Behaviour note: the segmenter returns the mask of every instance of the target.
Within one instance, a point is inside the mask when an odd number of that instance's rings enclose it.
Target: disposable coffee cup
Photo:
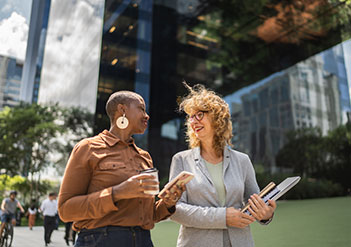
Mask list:
[[[159,182],[158,174],[158,170],[155,168],[151,168],[143,170],[139,173],[142,174],[149,174],[153,176],[154,176],[154,181]],[[145,190],[144,192],[145,194],[156,195],[159,193],[159,186],[158,184],[154,186],[152,186],[156,189],[149,190]]]

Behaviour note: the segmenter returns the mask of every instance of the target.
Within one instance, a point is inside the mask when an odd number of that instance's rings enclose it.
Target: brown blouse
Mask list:
[[[114,203],[112,197],[112,187],[123,182],[132,176],[139,174],[140,170],[153,167],[152,159],[149,153],[137,147],[132,139],[129,143],[122,141],[105,129],[103,132],[96,136],[82,140],[75,146],[72,152],[67,165],[61,186],[58,201],[58,206],[59,214],[62,220],[67,222],[74,221],[73,225],[76,230],[80,230],[84,228],[89,229],[106,226],[140,226],[145,229],[152,229],[155,222],[165,219],[174,212],[174,208],[169,210],[161,200],[155,203],[155,198],[137,198],[121,200]]]

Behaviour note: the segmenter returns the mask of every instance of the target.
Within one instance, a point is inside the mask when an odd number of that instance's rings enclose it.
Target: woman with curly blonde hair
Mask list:
[[[181,171],[187,171],[194,174],[194,178],[187,184],[186,189],[177,204],[175,214],[170,218],[181,224],[177,243],[177,247],[194,246],[209,247],[216,246],[231,247],[238,246],[242,247],[255,246],[248,225],[257,220],[262,224],[267,224],[271,221],[276,205],[274,201],[269,201],[268,206],[258,197],[259,188],[256,181],[254,169],[248,156],[231,148],[232,128],[231,117],[228,104],[214,92],[201,85],[197,85],[192,88],[184,83],[189,91],[188,95],[183,98],[179,105],[180,110],[187,114],[187,139],[190,149],[173,155],[170,174],[170,180],[177,176]],[[239,211],[247,200],[250,204],[249,210],[251,215]]]

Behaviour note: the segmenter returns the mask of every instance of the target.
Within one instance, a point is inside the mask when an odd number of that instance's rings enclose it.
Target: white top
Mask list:
[[[45,199],[42,203],[40,207],[41,210],[44,216],[55,216],[57,214],[58,210],[57,201],[55,200]]]
[[[37,209],[35,207],[33,210],[30,208],[28,208],[28,213],[32,215],[37,213]]]

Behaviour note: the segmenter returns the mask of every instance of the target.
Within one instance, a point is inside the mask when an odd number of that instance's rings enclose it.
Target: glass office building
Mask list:
[[[38,102],[38,97],[41,73],[46,37],[51,0],[40,0],[36,1],[28,0],[21,0],[13,1],[5,0],[0,7],[0,28],[1,36],[0,41],[1,45],[0,52],[0,109],[6,106],[12,107],[17,105],[22,101],[30,103]]]
[[[19,102],[21,82],[21,78],[23,67],[23,62],[22,60],[4,56],[0,56],[0,110],[7,106],[10,107],[16,106]]]
[[[95,112],[100,56],[101,39],[104,4],[104,0],[89,0],[67,1],[51,0],[51,4],[45,48],[39,93],[39,103],[58,102],[63,106],[69,107],[72,106],[81,107],[86,109],[93,113]]]
[[[1,36],[0,59],[0,104],[10,104],[8,99],[22,99],[23,93],[39,103],[57,102],[65,106],[82,106],[95,114],[94,130],[96,134],[110,125],[105,112],[105,103],[111,93],[120,90],[133,90],[144,97],[150,117],[149,127],[145,135],[135,136],[137,144],[150,152],[163,177],[167,177],[172,155],[187,148],[184,129],[184,114],[177,112],[177,99],[187,93],[181,81],[186,80],[190,85],[201,83],[223,96],[231,108],[234,135],[233,140],[234,148],[249,154],[254,164],[261,164],[269,171],[279,171],[275,163],[275,156],[285,143],[287,131],[310,127],[319,127],[324,134],[350,120],[351,44],[351,2],[340,0],[241,1],[237,0],[91,0],[61,1],[57,0],[23,1],[26,11],[13,7],[14,11],[25,18],[4,11],[21,0],[12,1],[6,0],[6,7],[0,8],[0,30],[19,30],[27,25],[29,32],[20,39],[26,44],[25,48],[20,45],[6,51],[20,51],[22,55],[16,56],[12,53],[4,53],[5,36]],[[42,4],[36,9],[42,22],[37,29],[30,27],[33,2]],[[5,24],[16,18],[23,23],[16,28],[6,29]],[[24,89],[22,82],[32,77],[30,89]],[[29,33],[35,34],[31,41]],[[25,49],[30,44],[31,50]]]
[[[136,91],[144,97],[151,117],[148,132],[143,136],[137,138],[137,143],[149,150],[157,166],[163,175],[167,174],[172,155],[176,152],[187,148],[184,138],[184,115],[177,112],[177,98],[187,93],[181,82],[186,81],[191,85],[201,83],[221,94],[230,105],[234,129],[233,143],[235,148],[249,154],[254,164],[263,164],[267,170],[276,171],[275,156],[284,144],[286,131],[307,127],[319,127],[324,134],[348,120],[350,109],[350,30],[351,6],[344,1],[315,0],[311,1],[266,1],[264,5],[259,1],[250,1],[248,5],[240,1],[213,1],[209,0],[181,1],[137,1],[105,0],[105,7],[96,113],[95,132],[108,127],[108,120],[105,115],[104,106],[108,97],[112,92],[123,89]]]

